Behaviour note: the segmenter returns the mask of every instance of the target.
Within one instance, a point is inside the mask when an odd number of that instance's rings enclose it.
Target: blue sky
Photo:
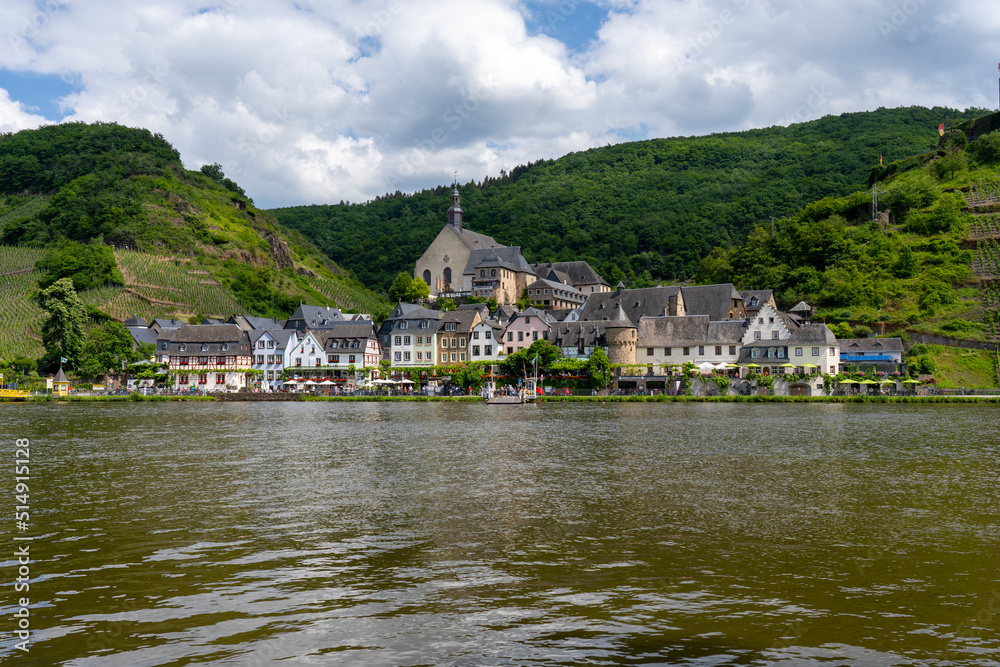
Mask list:
[[[376,0],[166,0],[153,4],[118,0],[66,1],[4,0],[0,12],[0,133],[63,121],[117,122],[162,133],[180,152],[189,169],[217,161],[263,207],[363,200],[394,190],[411,191],[450,182],[456,170],[463,181],[497,175],[520,164],[623,141],[738,130],[804,121],[830,114],[898,106],[997,107],[997,63],[1000,52],[1000,14],[988,0],[814,0]]]

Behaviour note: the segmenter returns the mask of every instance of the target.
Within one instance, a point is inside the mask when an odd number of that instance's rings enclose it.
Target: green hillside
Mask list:
[[[612,283],[620,279],[631,285],[689,279],[713,246],[730,247],[743,241],[752,227],[771,218],[789,216],[810,203],[825,197],[846,195],[863,183],[881,154],[893,161],[929,150],[939,123],[969,120],[983,112],[913,107],[833,116],[797,125],[693,138],[658,139],[599,148],[517,168],[499,178],[462,185],[461,192],[468,227],[507,244],[520,245],[529,261],[586,259]],[[398,271],[409,271],[443,225],[451,186],[406,195],[397,192],[367,203],[285,208],[272,211],[280,223],[299,230],[334,260],[368,284],[386,290]]]
[[[871,191],[859,189],[847,196],[820,200],[807,206],[793,216],[753,228],[746,242],[733,248],[717,247],[702,262],[696,277],[699,282],[732,282],[741,288],[774,288],[780,305],[787,307],[802,299],[819,308],[817,315],[832,323],[886,331],[914,330],[968,339],[1000,342],[1000,128],[1000,113],[951,126],[930,151],[873,168],[870,181],[878,186],[878,207],[873,220]]]
[[[113,124],[71,123],[0,136],[0,357],[36,356],[42,352],[39,333],[43,312],[31,298],[41,280],[72,274],[85,303],[121,321],[133,313],[145,317],[226,317],[239,313],[279,317],[288,316],[301,301],[363,312],[387,312],[386,300],[368,289],[316,249],[301,233],[281,227],[271,214],[256,208],[240,187],[225,176],[215,164],[198,172],[185,170],[176,151],[159,135]],[[95,247],[107,247],[107,263],[115,265],[96,287],[80,279],[94,268],[87,265]]]

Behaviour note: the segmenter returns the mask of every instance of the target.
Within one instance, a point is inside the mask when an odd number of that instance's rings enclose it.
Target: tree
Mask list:
[[[531,300],[529,296],[527,288],[524,288],[521,293],[515,304],[519,310],[525,310],[531,306]]]
[[[439,298],[436,303],[436,309],[440,311],[447,312],[457,310],[457,305],[453,299],[447,298]]]
[[[484,380],[482,366],[471,364],[464,367],[457,373],[453,376],[453,382],[458,386],[464,390],[471,387],[473,392],[478,392],[482,387]]]
[[[52,249],[41,259],[36,262],[35,268],[43,273],[38,280],[39,287],[45,289],[61,278],[71,278],[75,290],[79,291],[111,284],[124,286],[124,279],[118,267],[111,247],[99,242],[84,245],[74,242],[69,242],[61,247]]]
[[[588,360],[587,369],[591,379],[592,386],[599,389],[603,389],[609,384],[611,377],[611,367],[609,358],[602,348],[597,347],[593,351]]]
[[[67,358],[69,368],[75,368],[80,363],[84,339],[84,329],[86,322],[86,307],[73,288],[72,279],[62,278],[38,293],[39,305],[49,314],[42,327],[42,342],[46,350],[42,360],[42,366],[47,370],[53,370],[59,366],[60,358]]]
[[[95,378],[108,372],[110,369],[117,373],[122,371],[122,363],[130,364],[151,356],[150,346],[133,350],[133,338],[126,328],[119,322],[111,321],[91,330],[84,342],[79,369],[82,374],[90,378]]]
[[[429,296],[429,288],[423,280],[415,279],[406,272],[399,272],[388,290],[389,297],[394,301],[403,301],[411,303]]]

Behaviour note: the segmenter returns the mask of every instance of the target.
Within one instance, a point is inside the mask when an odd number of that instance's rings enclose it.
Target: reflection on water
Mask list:
[[[32,438],[34,553],[31,590],[34,645],[17,664],[107,666],[212,664],[465,665],[694,664],[701,665],[1000,665],[999,485],[1000,419],[994,406],[655,404],[492,406],[461,404],[149,404],[0,405],[3,439]]]

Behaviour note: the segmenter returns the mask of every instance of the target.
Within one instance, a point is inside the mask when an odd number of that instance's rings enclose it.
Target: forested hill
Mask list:
[[[927,151],[935,142],[937,125],[979,116],[983,111],[912,107],[831,116],[803,124],[692,138],[657,139],[599,148],[517,168],[499,178],[460,186],[467,228],[490,235],[505,244],[520,245],[529,261],[586,259],[613,284],[620,278],[632,286],[659,280],[675,281],[692,277],[701,259],[714,247],[730,247],[741,242],[751,227],[772,217],[787,217],[809,203],[828,196],[842,196],[863,186],[882,153],[887,162]],[[299,230],[338,263],[346,267],[369,286],[386,289],[398,271],[409,271],[443,225],[451,187],[443,186],[410,195],[395,193],[367,203],[292,207],[272,211],[282,224]]]

